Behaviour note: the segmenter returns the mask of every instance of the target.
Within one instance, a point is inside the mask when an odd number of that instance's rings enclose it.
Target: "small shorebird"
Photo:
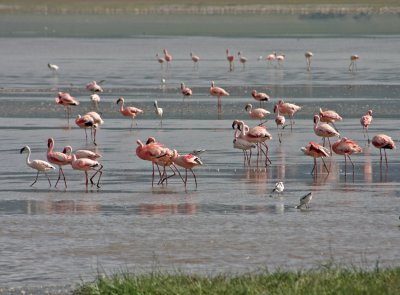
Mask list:
[[[283,182],[277,182],[275,185],[274,190],[273,188],[272,193],[276,193],[281,194],[284,190],[284,186]]]
[[[46,172],[50,170],[54,170],[56,169],[54,166],[47,162],[43,160],[30,160],[31,152],[31,150],[29,146],[24,146],[20,151],[21,154],[25,152],[27,153],[26,162],[27,165],[37,171],[36,179],[35,180],[30,186],[32,186],[37,182],[38,178],[40,172],[44,172],[48,180],[50,187],[51,183],[49,178]]]
[[[57,72],[59,70],[59,66],[55,64],[48,63],[48,68],[54,72]]]
[[[313,53],[309,51],[305,53],[306,63],[307,67],[307,71],[310,71],[311,69],[311,58],[313,57]]]
[[[309,203],[311,202],[312,198],[312,192],[309,193],[300,198],[300,204],[295,207],[297,209],[309,208]]]

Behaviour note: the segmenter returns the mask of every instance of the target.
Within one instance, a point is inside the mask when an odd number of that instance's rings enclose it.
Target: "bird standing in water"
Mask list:
[[[372,115],[373,113],[373,111],[371,110],[367,110],[369,111],[365,115],[361,117],[360,122],[363,128],[364,134],[364,139],[366,134],[367,136],[368,144],[370,144],[370,140],[368,132],[368,128],[371,123],[373,119]]]
[[[42,160],[30,160],[31,152],[31,150],[29,146],[24,146],[20,151],[21,154],[25,152],[27,153],[26,162],[27,165],[33,169],[37,170],[36,180],[29,186],[32,186],[37,182],[38,178],[40,172],[43,172],[46,176],[48,180],[50,186],[51,188],[51,183],[49,178],[46,172],[51,170],[55,170],[56,169],[54,166],[47,162]]]
[[[130,106],[126,107],[124,105],[124,99],[125,98],[121,97],[116,101],[116,105],[117,104],[121,103],[119,112],[124,116],[130,117],[132,119],[131,128],[132,130],[134,122],[137,124],[134,120],[137,115],[145,113],[144,112],[144,111],[138,108]]]
[[[307,71],[310,71],[311,69],[311,58],[313,57],[313,53],[309,51],[305,53],[306,63],[307,67]]]
[[[309,193],[300,198],[300,204],[295,207],[297,209],[309,208],[309,203],[311,202],[313,195],[312,197],[312,192]]]
[[[211,96],[217,96],[218,98],[218,113],[221,113],[222,109],[221,100],[221,96],[229,96],[229,94],[225,89],[218,87],[216,87],[214,81],[213,82],[212,80],[210,89],[209,91]]]
[[[162,125],[163,109],[164,108],[160,108],[158,105],[157,99],[156,101],[155,99],[154,104],[156,116],[157,114],[160,118],[160,124]]]
[[[377,134],[379,135],[375,135],[372,140],[372,145],[380,150],[380,165],[382,166],[383,157],[382,156],[382,149],[384,150],[386,166],[386,169],[388,169],[388,164],[386,152],[386,149],[395,149],[396,147],[394,142],[390,136],[383,134]]]

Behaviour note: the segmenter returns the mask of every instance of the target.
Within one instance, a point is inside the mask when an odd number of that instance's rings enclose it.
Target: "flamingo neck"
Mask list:
[[[32,162],[30,159],[31,153],[31,152],[30,148],[27,148],[28,152],[26,158],[26,162],[28,166],[31,166]]]

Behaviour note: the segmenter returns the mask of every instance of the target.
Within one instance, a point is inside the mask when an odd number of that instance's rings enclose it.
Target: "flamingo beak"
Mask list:
[[[22,154],[24,152],[25,148],[26,147],[24,147],[20,149],[20,153]]]

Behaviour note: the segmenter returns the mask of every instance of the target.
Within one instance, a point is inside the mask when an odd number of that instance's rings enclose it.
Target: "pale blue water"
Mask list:
[[[386,133],[399,142],[398,118],[400,87],[398,78],[400,35],[377,35],[352,38],[336,36],[271,38],[159,36],[127,38],[1,38],[0,55],[0,134],[1,142],[0,163],[0,286],[60,286],[93,279],[98,271],[110,272],[128,269],[139,272],[158,270],[179,270],[208,273],[256,271],[265,268],[300,269],[314,267],[331,259],[339,263],[351,263],[365,267],[399,265],[399,177],[400,167],[398,150],[388,151],[389,169],[380,171],[378,150],[366,144],[359,119],[369,108],[375,111],[369,134]],[[232,148],[232,119],[242,119],[252,126],[258,122],[250,120],[243,107],[248,103],[259,105],[249,94],[253,88],[270,93],[272,100],[265,105],[270,112],[279,98],[301,105],[293,132],[285,128],[283,142],[279,144],[272,115],[267,125],[274,138],[269,143],[272,164],[266,168],[257,168],[254,159],[251,168],[243,167],[242,153]],[[45,159],[48,137],[55,137],[57,151],[66,145],[95,149],[103,154],[104,172],[101,189],[91,188],[86,192],[82,173],[65,168],[69,189],[49,187],[43,175],[34,187],[29,187],[36,173],[25,165],[25,155],[19,155],[19,148],[29,144],[33,152],[32,158]],[[335,156],[328,161],[332,173],[313,178],[310,174],[313,160],[301,154],[300,148],[311,140],[320,141],[313,133],[312,115],[320,108],[337,110],[345,120],[336,124],[342,135],[356,140],[364,149],[363,153],[352,157],[356,166],[354,178],[349,174],[345,178],[343,157]],[[196,169],[198,184],[197,190],[191,178],[186,189],[178,178],[171,179],[167,186],[151,186],[151,165],[135,156],[136,139],[146,140],[150,136],[182,153],[201,148],[208,150],[202,156],[205,166]],[[74,117],[91,109],[89,94],[83,87],[91,80],[105,80],[100,106],[105,123],[98,131],[98,147],[85,140],[84,133],[70,119],[71,128],[67,130],[62,106],[55,105],[54,98],[58,90],[69,92],[82,103],[71,111]],[[137,118],[138,127],[130,131],[130,120],[120,116],[115,101],[123,95],[127,104],[143,108],[146,113]],[[232,94],[222,99],[223,112],[218,120],[215,97],[209,97],[208,90],[212,80]],[[229,73],[225,53],[226,47],[235,53],[240,50],[248,59],[245,71],[238,62],[234,71]],[[256,60],[272,51],[285,52],[286,59],[282,67],[269,66],[265,60]],[[166,47],[174,58],[168,70],[161,68],[154,56]],[[294,210],[300,197],[310,191],[315,195],[308,211]],[[282,197],[268,197],[276,182],[284,181],[286,189]],[[193,96],[184,100],[178,88],[181,81],[193,89]],[[348,71],[350,54],[359,54],[358,71],[354,73]],[[164,110],[162,128],[153,109],[155,98]],[[314,51],[310,73],[306,71],[304,51]],[[199,69],[194,71],[189,55],[191,51],[201,57]],[[53,75],[46,66],[48,62],[60,65],[60,72]],[[50,172],[53,184],[58,175]]]

